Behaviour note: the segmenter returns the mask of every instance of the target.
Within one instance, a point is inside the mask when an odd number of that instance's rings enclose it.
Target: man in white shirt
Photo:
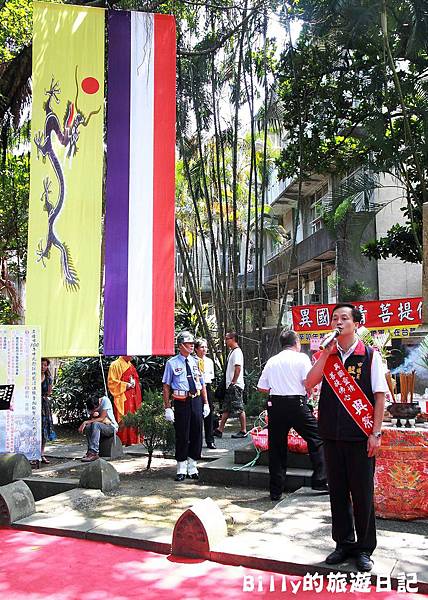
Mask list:
[[[203,377],[205,383],[210,413],[204,419],[204,425],[205,441],[208,449],[217,449],[214,442],[213,427],[214,408],[213,399],[213,391],[211,386],[215,376],[214,363],[212,359],[207,356],[208,347],[207,340],[203,338],[196,339],[194,348],[198,359],[198,365]]]
[[[99,459],[99,453],[100,437],[112,437],[118,430],[118,425],[115,418],[111,402],[107,395],[100,398],[91,398],[85,403],[90,414],[90,418],[84,421],[79,427],[78,432],[86,434],[88,449],[86,455],[82,458],[82,462],[91,462]]]
[[[361,313],[353,304],[341,303],[332,308],[331,327],[339,332],[337,338],[331,341],[318,355],[318,359],[307,376],[306,384],[312,387],[322,381],[319,405],[319,430],[325,446],[332,518],[332,536],[337,548],[326,557],[327,564],[338,564],[353,556],[359,571],[370,571],[373,566],[371,555],[376,547],[376,529],[374,505],[374,484],[375,454],[381,443],[381,430],[384,413],[385,393],[388,389],[385,374],[380,355],[357,338],[356,333],[362,319]],[[352,393],[357,393],[357,400],[351,397]]]
[[[270,490],[271,500],[276,501],[281,500],[287,466],[287,439],[289,431],[292,427],[307,442],[309,454],[313,467],[312,488],[321,491],[327,490],[326,474],[322,440],[319,435],[317,422],[308,406],[305,386],[307,373],[311,370],[311,363],[308,356],[300,352],[301,348],[299,337],[293,330],[283,330],[280,335],[281,352],[269,359],[264,368],[258,383],[258,391],[270,394],[267,403],[268,421]]]
[[[226,392],[223,404],[223,413],[218,428],[214,432],[214,436],[221,438],[222,437],[225,425],[230,414],[237,414],[239,418],[241,430],[230,437],[235,438],[243,438],[247,435],[246,428],[246,415],[244,409],[243,397],[244,385],[244,360],[242,351],[239,346],[237,333],[232,331],[225,334],[225,341],[226,345],[229,350],[227,361],[225,376]]]

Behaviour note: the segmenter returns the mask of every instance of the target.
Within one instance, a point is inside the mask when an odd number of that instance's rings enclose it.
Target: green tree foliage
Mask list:
[[[198,314],[197,308],[191,298],[186,289],[187,288],[182,288],[180,297],[175,304],[175,328],[177,332],[184,330],[188,330],[198,337],[204,337],[204,331],[202,328],[202,324]],[[215,338],[217,332],[217,328],[214,315],[210,314],[208,304],[202,304],[201,306],[206,323],[213,339]]]
[[[307,176],[312,172],[331,173],[345,173],[358,166],[365,166],[375,173],[389,173],[398,178],[405,191],[407,205],[403,216],[406,220],[378,242],[368,245],[364,253],[371,257],[396,256],[411,263],[421,261],[421,205],[427,200],[426,185],[428,158],[428,82],[425,75],[428,67],[428,13],[426,3],[397,0],[380,1],[354,0],[300,0],[292,3],[291,17],[303,19],[304,25],[295,48],[288,47],[283,54],[278,69],[278,93],[281,103],[284,128],[288,142],[280,157],[279,164],[282,177],[297,176],[301,149],[304,171]]]
[[[5,257],[8,263],[10,274],[16,279],[24,277],[25,273],[27,245],[28,206],[29,184],[29,154],[8,154],[0,176],[0,257]]]
[[[0,63],[3,64],[14,58],[22,49],[26,45],[30,44],[32,33],[32,3],[27,0],[8,0],[5,2],[0,3],[0,11],[1,15],[0,28]]]
[[[19,59],[20,54],[30,42],[32,21],[31,17],[32,5],[28,0],[10,0],[0,3],[0,143],[1,148],[0,165],[0,322],[10,324],[19,322],[22,317],[22,308],[20,298],[22,280],[25,274],[29,186],[29,156],[26,151],[29,132],[28,120],[25,113],[28,108],[30,88],[28,77],[23,85],[17,84],[17,71],[11,68]]]
[[[347,302],[362,301],[367,299],[373,291],[362,281],[356,280],[349,286],[341,286],[341,290],[340,299],[341,302]]]
[[[175,442],[175,434],[173,425],[165,420],[162,394],[150,389],[144,392],[141,407],[134,413],[127,413],[122,420],[125,427],[136,427],[144,437],[143,445],[147,448],[148,456],[147,469],[150,469],[154,450],[159,449],[164,451],[173,449]]]
[[[28,199],[29,191],[29,154],[15,154],[7,153],[0,170],[0,322],[10,324],[19,322],[22,316],[22,309],[20,295],[22,281],[25,276],[27,247]]]

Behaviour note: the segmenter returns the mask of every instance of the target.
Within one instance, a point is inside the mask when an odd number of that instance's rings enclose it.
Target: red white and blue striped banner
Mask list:
[[[108,55],[107,150],[104,335],[104,354],[109,355],[168,355],[174,352],[174,238],[175,156],[175,101],[176,39],[174,18],[167,15],[112,11],[108,13],[109,50]]]

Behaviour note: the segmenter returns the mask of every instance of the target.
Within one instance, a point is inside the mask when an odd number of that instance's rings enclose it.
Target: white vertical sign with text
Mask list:
[[[0,325],[0,385],[14,385],[13,393],[9,409],[0,410],[0,452],[9,452],[22,453],[30,460],[39,460],[41,456],[41,373],[40,328],[36,327],[20,325]]]

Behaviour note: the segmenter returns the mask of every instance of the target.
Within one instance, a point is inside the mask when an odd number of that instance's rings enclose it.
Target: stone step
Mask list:
[[[292,452],[288,452],[287,457],[287,464],[289,468],[306,469],[311,469],[311,463],[308,454],[304,454]],[[234,451],[234,460],[237,465],[241,465],[246,464],[253,460],[256,455],[256,450],[253,444],[251,443]],[[263,466],[268,466],[268,452],[263,450],[257,460],[256,465]]]
[[[60,478],[48,477],[44,478],[37,476],[32,477],[26,477],[22,479],[29,487],[34,497],[35,501],[38,501],[73,489],[79,486],[79,478]]]
[[[267,466],[259,465],[251,467],[247,467],[243,465],[236,465],[232,456],[226,456],[217,460],[197,464],[198,466],[201,484],[251,487],[268,490],[269,488],[269,474]],[[310,487],[312,471],[310,469],[288,468],[285,483],[285,487],[286,491],[294,491],[305,485]]]

